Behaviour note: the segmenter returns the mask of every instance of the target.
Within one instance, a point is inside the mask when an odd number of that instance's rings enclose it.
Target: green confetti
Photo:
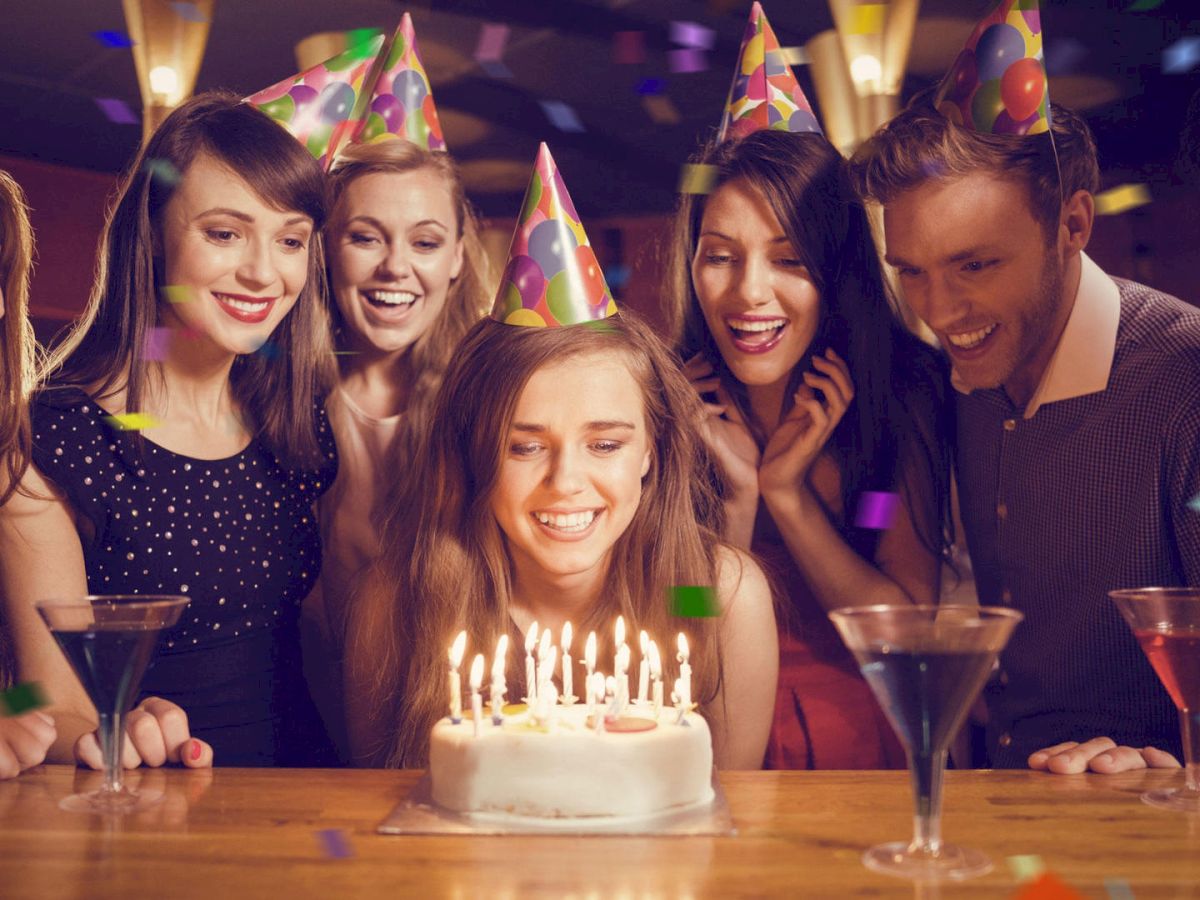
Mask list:
[[[0,717],[16,716],[47,706],[48,702],[39,684],[31,682],[16,685],[7,691],[0,693]]]
[[[1015,879],[1019,883],[1025,883],[1035,880],[1046,871],[1045,863],[1039,855],[1019,855],[1007,857],[1006,862]]]
[[[719,616],[720,612],[714,589],[708,586],[676,586],[668,589],[669,599],[672,614],[678,617],[697,618]]]

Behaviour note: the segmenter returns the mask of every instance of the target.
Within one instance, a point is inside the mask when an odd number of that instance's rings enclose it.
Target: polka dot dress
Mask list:
[[[64,493],[74,512],[90,526],[81,529],[89,591],[96,594],[159,593],[186,595],[192,599],[177,625],[164,635],[158,659],[146,677],[142,694],[167,697],[185,708],[193,734],[213,744],[218,765],[312,764],[327,757],[327,744],[314,713],[301,672],[299,652],[299,607],[319,575],[322,554],[312,506],[337,474],[336,448],[322,409],[315,412],[325,463],[318,472],[285,469],[257,439],[234,457],[205,461],[168,451],[145,436],[139,453],[135,434],[112,428],[103,409],[79,389],[57,388],[40,392],[33,401],[34,462]]]

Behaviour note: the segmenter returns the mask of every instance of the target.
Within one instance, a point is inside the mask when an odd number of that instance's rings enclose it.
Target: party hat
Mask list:
[[[981,133],[1023,135],[1039,134],[1049,130],[1049,101],[1038,0],[1003,0],[997,8],[978,25],[937,91],[934,104],[941,113],[956,124]]]
[[[491,316],[504,324],[543,327],[557,327],[602,320],[619,312],[563,180],[546,144],[542,142],[509,250],[508,258]]]
[[[759,3],[755,2],[752,7],[718,135],[718,140],[737,139],[759,130],[770,129],[797,132],[823,133],[804,93],[784,59],[779,42]]]
[[[429,150],[445,150],[446,146],[427,75],[420,59],[411,15],[406,12],[396,32],[389,52],[373,88],[365,114],[365,119],[356,125],[352,143],[370,143],[398,138],[407,140]]]
[[[245,102],[252,104],[278,122],[297,138],[327,169],[338,143],[347,135],[354,125],[352,115],[364,90],[366,78],[383,44],[384,35],[378,34],[367,40],[356,43],[342,53],[303,72],[283,80],[246,98]]]

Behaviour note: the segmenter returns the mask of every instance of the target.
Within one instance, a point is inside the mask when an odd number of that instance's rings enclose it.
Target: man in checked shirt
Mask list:
[[[1187,506],[1200,492],[1200,310],[1143,285],[1107,276],[1086,254],[1099,178],[1095,146],[1085,122],[1064,108],[1051,108],[1051,135],[1006,136],[977,133],[949,122],[925,96],[919,97],[860,150],[853,161],[862,194],[883,205],[887,260],[895,269],[904,299],[935,334],[950,359],[958,416],[955,453],[963,520],[981,603],[1012,606],[1026,615],[1001,658],[1001,670],[988,691],[988,750],[993,767],[1032,767],[1060,773],[1178,766],[1179,734],[1176,710],[1107,593],[1114,588],[1200,584],[1200,514]]]

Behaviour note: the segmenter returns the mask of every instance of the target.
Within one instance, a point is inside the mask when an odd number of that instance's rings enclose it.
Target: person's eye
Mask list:
[[[624,441],[609,439],[602,439],[592,442],[591,447],[593,451],[603,455],[608,455],[616,452],[624,446]]]
[[[297,237],[289,237],[281,239],[286,250],[293,252],[297,252],[306,249],[307,245],[307,240]]]
[[[899,266],[894,268],[900,278],[910,278],[918,276],[921,272],[920,268],[905,266]]]
[[[230,229],[214,228],[206,229],[206,236],[211,240],[218,243],[230,243],[238,237],[237,233]]]
[[[378,238],[374,235],[361,232],[350,232],[349,239],[352,244],[369,246],[379,242]]]
[[[443,245],[442,241],[435,239],[419,239],[413,242],[413,246],[420,251],[429,253],[440,249]]]
[[[776,261],[780,266],[791,269],[805,268],[805,265],[803,261],[795,258],[785,257]]]
[[[732,255],[714,251],[705,254],[705,262],[710,265],[720,266],[729,265],[733,260]]]
[[[522,457],[532,456],[539,452],[542,448],[541,444],[537,442],[518,442],[510,445],[510,453],[515,456]]]
[[[972,273],[981,272],[993,266],[997,260],[971,260],[963,264],[963,270]]]

